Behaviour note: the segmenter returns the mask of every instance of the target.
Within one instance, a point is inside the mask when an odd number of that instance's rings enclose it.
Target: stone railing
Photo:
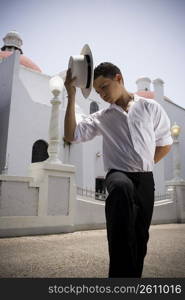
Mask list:
[[[166,193],[164,194],[155,194],[155,199],[154,206],[158,206],[165,205],[171,203],[173,203],[174,202],[173,195],[172,193]]]
[[[106,199],[107,195],[106,193],[98,192],[91,190],[86,189],[79,187],[77,187],[77,195],[79,195],[85,197],[94,199],[104,201]]]
[[[77,195],[98,200],[105,201],[107,196],[107,192],[97,192],[93,190],[85,189],[86,188],[77,187]],[[172,193],[166,193],[164,194],[155,194],[155,204],[153,205],[157,206],[169,203],[172,203],[173,201]]]

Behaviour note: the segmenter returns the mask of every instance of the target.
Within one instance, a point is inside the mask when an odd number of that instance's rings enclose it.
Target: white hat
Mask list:
[[[80,55],[71,56],[69,60],[68,68],[70,68],[72,73],[72,77],[76,77],[76,79],[74,83],[75,86],[81,88],[82,94],[86,99],[89,95],[91,91],[93,83],[93,59],[91,51],[89,46],[86,43],[82,49]]]

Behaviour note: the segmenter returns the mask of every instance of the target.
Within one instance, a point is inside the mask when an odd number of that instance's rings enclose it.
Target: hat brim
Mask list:
[[[92,53],[90,48],[86,43],[82,49],[80,54],[86,56],[88,63],[88,83],[86,88],[81,88],[82,93],[85,98],[87,98],[89,95],[91,91],[93,84],[93,76],[94,72],[93,67],[93,58]]]

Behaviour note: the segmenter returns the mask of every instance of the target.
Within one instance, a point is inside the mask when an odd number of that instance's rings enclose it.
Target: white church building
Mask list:
[[[37,65],[24,55],[21,48],[22,44],[22,40],[20,36],[17,32],[11,31],[3,39],[4,43],[0,52],[0,175],[0,181],[2,186],[3,179],[8,176],[11,178],[18,176],[21,178],[31,176],[30,165],[36,163],[45,161],[48,157],[48,133],[51,111],[51,104],[52,94],[49,88],[49,82],[52,76],[43,73]],[[175,178],[182,181],[185,176],[185,157],[184,153],[185,145],[185,109],[175,103],[164,94],[164,82],[158,78],[152,81],[146,77],[142,77],[136,80],[136,89],[135,93],[141,97],[153,99],[161,104],[169,116],[172,126],[176,123],[180,128],[180,135],[176,137],[178,149],[174,151],[173,147],[169,154],[162,160],[154,166],[155,190],[156,194],[166,194],[166,182]],[[95,192],[104,192],[103,183],[105,173],[103,165],[102,148],[102,138],[99,136],[88,142],[77,144],[68,144],[63,140],[64,124],[64,119],[67,103],[67,96],[64,88],[60,96],[61,103],[60,108],[60,159],[64,165],[71,165],[75,167],[74,179],[77,190],[82,194],[83,190]],[[77,122],[85,116],[107,106],[93,90],[87,99],[82,96],[81,91],[77,88],[76,107]],[[65,74],[65,70],[58,75],[64,78]],[[1,212],[0,218],[8,215],[6,213]],[[97,198],[93,201],[98,201]]]

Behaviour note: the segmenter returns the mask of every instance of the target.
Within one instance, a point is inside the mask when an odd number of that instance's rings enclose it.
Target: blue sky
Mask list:
[[[185,0],[96,0],[92,1],[78,0],[31,0],[1,0],[0,5],[0,18],[1,22],[0,31],[0,39],[2,39],[9,30],[17,30],[20,34],[23,40],[23,50],[24,54],[33,60],[46,74],[53,75],[67,68],[69,56],[79,54],[81,49],[85,43],[88,43],[92,50],[95,66],[103,61],[110,61],[117,65],[122,71],[125,81],[125,85],[128,90],[132,92],[136,91],[136,86],[135,82],[139,76],[148,76],[153,80],[160,77],[165,83],[165,95],[181,106],[185,108],[185,36],[184,32],[185,24]]]

